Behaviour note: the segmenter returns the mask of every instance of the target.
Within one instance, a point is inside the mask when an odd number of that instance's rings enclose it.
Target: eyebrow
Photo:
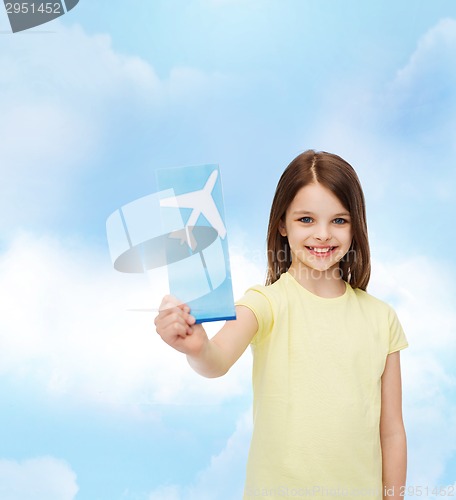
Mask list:
[[[305,214],[314,216],[315,215],[313,212],[305,210],[299,210],[294,212],[293,211],[293,215],[300,215]],[[350,213],[348,212],[342,212],[344,213],[339,213],[334,215],[333,217],[350,216]]]

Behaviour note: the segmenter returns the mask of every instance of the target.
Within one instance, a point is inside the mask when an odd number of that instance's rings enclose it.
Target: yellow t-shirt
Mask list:
[[[248,461],[244,498],[305,497],[336,497],[378,500],[382,498],[382,467],[379,429],[381,400],[381,378],[388,354],[409,346],[393,308],[360,289],[353,289],[347,283],[344,295],[336,298],[323,298],[313,294],[298,283],[288,272],[272,285],[252,287],[237,304],[248,307],[256,316],[259,327],[251,345],[253,354],[253,412],[254,426]]]

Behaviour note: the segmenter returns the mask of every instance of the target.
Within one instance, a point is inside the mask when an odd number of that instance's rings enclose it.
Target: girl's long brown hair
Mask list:
[[[291,253],[287,237],[282,236],[279,231],[279,224],[285,217],[286,211],[299,190],[306,185],[317,182],[331,191],[340,201],[346,210],[350,213],[353,232],[353,240],[349,251],[339,263],[339,267],[342,279],[349,283],[352,287],[366,290],[370,277],[371,268],[366,216],[365,201],[361,185],[357,175],[352,166],[340,157],[331,153],[308,150],[301,154],[292,161],[284,171],[278,183],[271,208],[267,237],[268,268],[266,284],[273,284],[291,266]]]

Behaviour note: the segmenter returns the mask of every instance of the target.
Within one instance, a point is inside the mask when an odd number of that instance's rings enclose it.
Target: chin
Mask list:
[[[311,268],[311,270],[324,273],[325,272],[331,272],[335,271],[339,269],[339,263],[337,262],[338,263],[328,265],[326,266],[317,266],[313,265],[307,266]]]

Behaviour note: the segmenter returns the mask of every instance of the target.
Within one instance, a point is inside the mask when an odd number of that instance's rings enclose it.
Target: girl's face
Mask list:
[[[349,250],[353,236],[350,215],[335,195],[329,190],[318,183],[312,183],[300,189],[289,206],[285,216],[285,220],[280,223],[279,230],[280,234],[288,238],[292,256],[291,268],[299,273],[311,270],[324,272],[329,270],[338,269],[338,263]]]

